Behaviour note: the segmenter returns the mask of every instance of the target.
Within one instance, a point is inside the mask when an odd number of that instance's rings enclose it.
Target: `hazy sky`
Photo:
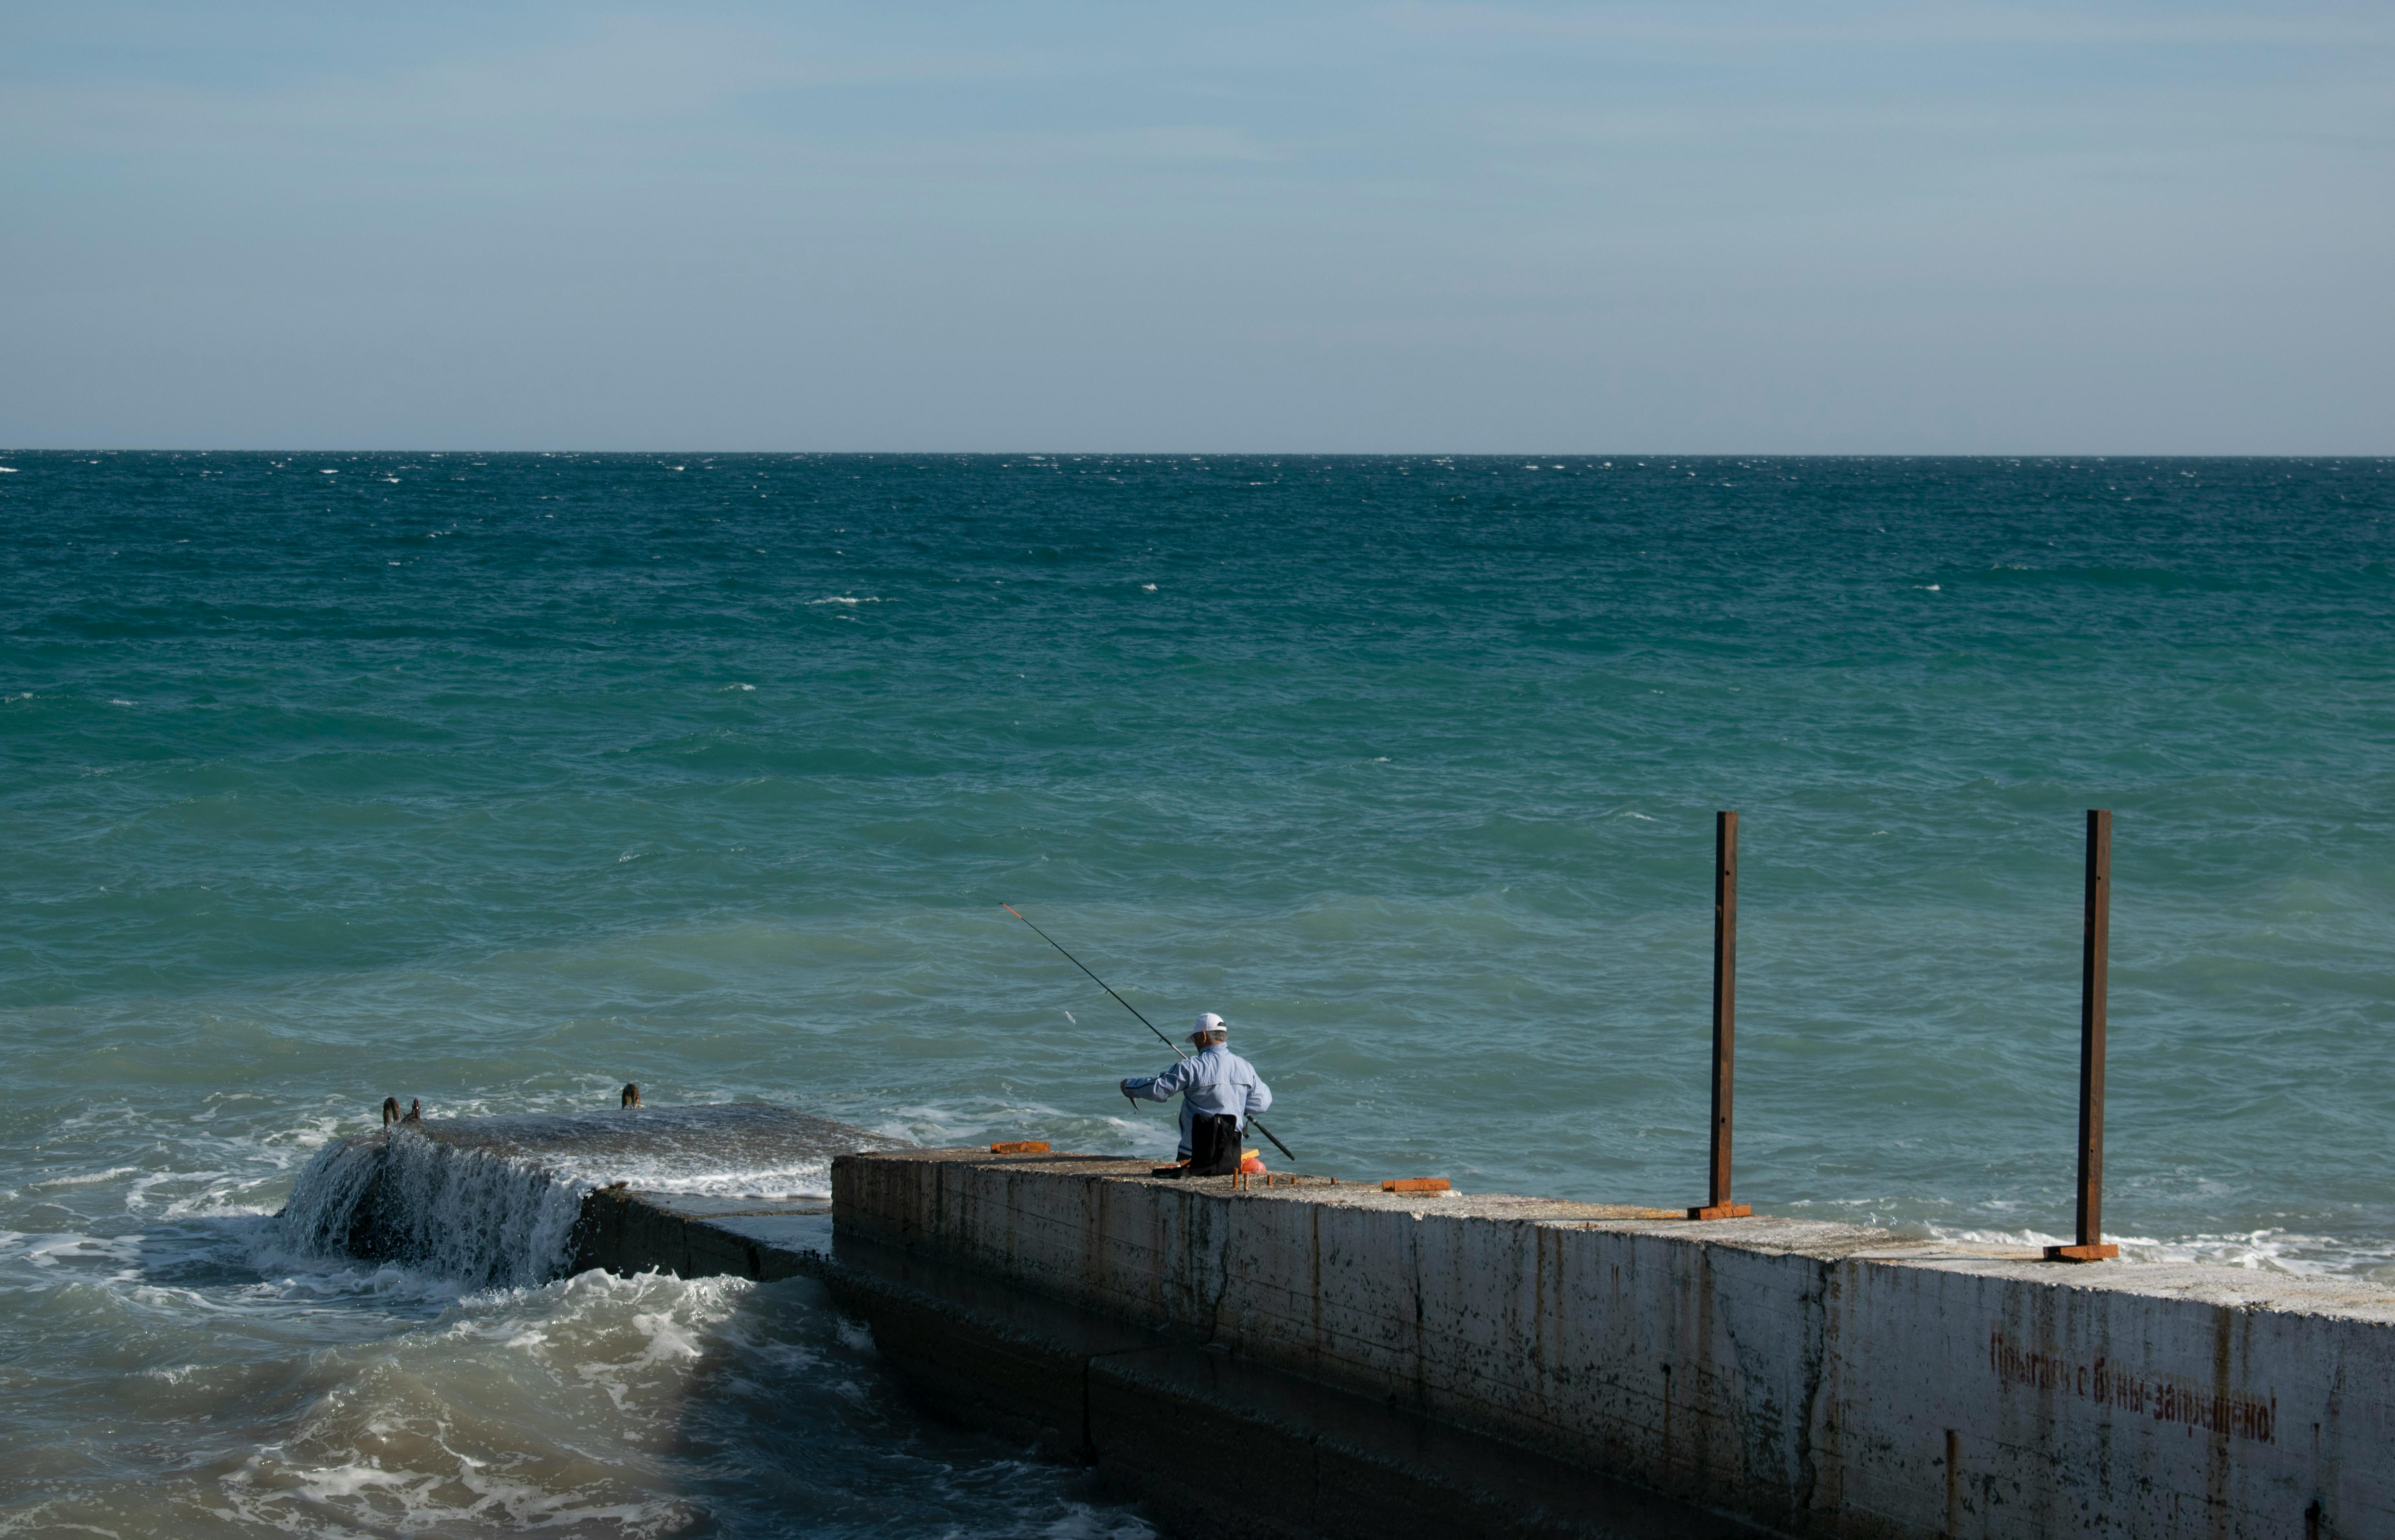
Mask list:
[[[226,3],[146,6],[0,5],[0,445],[99,446],[2390,453],[2395,428],[2395,5],[680,5],[670,7]]]

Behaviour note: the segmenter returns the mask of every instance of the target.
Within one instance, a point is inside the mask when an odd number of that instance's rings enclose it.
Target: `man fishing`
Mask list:
[[[1231,1175],[1240,1164],[1240,1139],[1250,1118],[1271,1108],[1272,1092],[1248,1061],[1228,1050],[1226,1023],[1218,1015],[1201,1013],[1188,1040],[1199,1050],[1158,1075],[1122,1080],[1119,1089],[1128,1097],[1163,1102],[1181,1095],[1179,1156],[1192,1175]]]

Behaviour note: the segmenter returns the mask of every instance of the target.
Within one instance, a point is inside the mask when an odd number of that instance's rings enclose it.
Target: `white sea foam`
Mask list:
[[[129,1166],[117,1166],[102,1171],[78,1174],[34,1181],[26,1185],[23,1191],[35,1191],[57,1188],[67,1188],[92,1185],[139,1174],[140,1168]]]
[[[2395,1241],[2309,1235],[2280,1229],[2265,1229],[2238,1234],[2201,1234],[2172,1240],[2116,1237],[2124,1256],[2138,1260],[2186,1261],[2279,1272],[2303,1277],[2376,1276],[2395,1264]]]
[[[833,596],[807,602],[809,607],[828,604],[856,605],[866,604],[878,604],[889,601],[880,597]]]
[[[139,1262],[139,1236],[99,1236],[71,1232],[29,1233],[0,1232],[0,1259],[20,1260],[35,1268],[46,1269],[80,1264],[112,1264],[123,1269]],[[119,1271],[112,1275],[120,1279],[133,1276],[132,1272]]]
[[[2169,1239],[2108,1233],[2105,1239],[2120,1247],[2123,1259],[2129,1262],[2190,1263],[2311,1277],[2371,1275],[2395,1265],[2395,1241],[2368,1241],[2304,1234],[2277,1228],[2238,1233],[2192,1235]],[[1932,1237],[2004,1249],[2037,1252],[2047,1246],[2069,1243],[2073,1238],[2031,1228],[2015,1229],[1931,1226],[1924,1227]]]
[[[670,1534],[688,1528],[696,1519],[684,1504],[673,1500],[610,1501],[588,1485],[557,1492],[499,1474],[506,1467],[455,1447],[445,1437],[437,1437],[432,1450],[446,1461],[425,1460],[426,1468],[386,1468],[378,1453],[333,1465],[300,1466],[260,1454],[222,1484],[226,1517],[295,1534],[343,1536],[364,1533],[456,1533],[456,1526],[470,1525],[472,1532],[604,1533],[639,1537]]]

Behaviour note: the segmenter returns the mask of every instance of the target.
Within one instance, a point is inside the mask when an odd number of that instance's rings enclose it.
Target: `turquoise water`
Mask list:
[[[1758,1208],[2028,1241],[2070,1228],[2083,810],[2116,810],[2108,1226],[2131,1254],[2395,1278],[2395,461],[101,455],[0,455],[0,790],[8,830],[0,975],[0,1526],[351,1533],[1143,1533],[1141,1518],[1004,1449],[922,1423],[853,1328],[802,1287],[591,1280],[506,1292],[289,1253],[271,1220],[307,1155],[396,1094],[436,1115],[602,1106],[629,1078],[658,1103],[765,1097],[921,1140],[1015,1136],[1161,1154],[1171,1122],[1113,1094],[1165,1050],[998,905],[1017,904],[1162,1024],[1218,1010],[1281,1098],[1271,1124],[1311,1170],[1667,1205],[1703,1196],[1713,810],[1742,812],[1739,1196]]]

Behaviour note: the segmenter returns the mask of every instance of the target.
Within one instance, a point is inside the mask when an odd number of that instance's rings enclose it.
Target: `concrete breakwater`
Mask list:
[[[1436,1198],[1325,1184],[1234,1188],[1229,1180],[1156,1181],[1139,1162],[920,1150],[843,1157],[833,1165],[835,1234],[947,1268],[1217,1355],[1224,1365],[1285,1375],[1701,1508],[1789,1533],[1846,1536],[2395,1535],[2395,1294],[2373,1285],[2187,1265],[2067,1265],[1837,1225],[1764,1218],[1698,1224],[1617,1208],[1502,1196]],[[1092,1355],[1081,1440],[1100,1454],[1135,1429],[1112,1426]]]
[[[1695,1224],[1641,1210],[1508,1196],[1397,1193],[1312,1177],[1259,1185],[1154,1178],[1145,1161],[896,1148],[832,1156],[829,1195],[670,1191],[592,1179],[611,1166],[516,1136],[504,1153],[463,1132],[447,1148],[520,1172],[575,1164],[570,1218],[550,1266],[815,1280],[871,1326],[878,1348],[940,1412],[1099,1468],[1177,1533],[1228,1527],[1250,1535],[1692,1535],[1749,1530],[1846,1537],[2395,1535],[2395,1293],[2366,1283],[2172,1264],[2068,1266],[1850,1227],[1767,1218]],[[863,1133],[806,1119],[784,1132],[811,1151]],[[494,1175],[483,1188],[511,1215],[552,1215]],[[748,1162],[786,1168],[762,1122]],[[406,1205],[412,1177],[384,1188],[377,1203]]]

